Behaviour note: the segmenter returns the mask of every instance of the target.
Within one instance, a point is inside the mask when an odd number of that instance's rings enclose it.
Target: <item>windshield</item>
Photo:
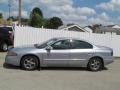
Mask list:
[[[40,49],[44,48],[49,45],[50,45],[56,41],[58,39],[54,38],[52,39],[51,39],[41,44],[36,44],[35,47]]]

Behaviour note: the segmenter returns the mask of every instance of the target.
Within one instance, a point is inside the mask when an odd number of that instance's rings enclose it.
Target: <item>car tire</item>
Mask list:
[[[2,42],[0,48],[3,52],[9,51],[8,50],[8,44],[6,42]]]
[[[89,60],[88,67],[87,65],[88,70],[96,72],[97,71],[98,71],[102,70],[103,66],[102,60],[99,58],[93,58]]]
[[[39,65],[38,58],[34,56],[29,56],[31,55],[27,56],[24,56],[21,61],[21,65],[22,69],[30,71],[33,70],[37,69],[38,65]]]

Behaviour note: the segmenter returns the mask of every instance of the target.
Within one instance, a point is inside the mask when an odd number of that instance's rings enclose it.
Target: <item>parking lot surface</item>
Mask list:
[[[0,90],[119,90],[120,88],[120,62],[119,58],[114,60],[114,63],[111,64],[107,66],[104,70],[97,72],[90,72],[83,68],[44,68],[40,71],[36,70],[37,71],[26,71],[22,70],[18,67],[8,66],[3,66],[4,60],[6,53],[0,53]]]

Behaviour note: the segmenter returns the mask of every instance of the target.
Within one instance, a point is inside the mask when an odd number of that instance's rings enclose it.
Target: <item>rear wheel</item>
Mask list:
[[[94,58],[90,59],[90,60],[88,64],[88,69],[91,71],[98,71],[102,69],[103,68],[103,64],[101,59],[99,58]]]
[[[21,63],[21,67],[25,70],[30,70],[28,71],[33,70],[37,69],[38,65],[38,58],[34,56],[24,56],[22,59]]]
[[[8,44],[6,42],[2,42],[0,48],[3,52],[9,51],[8,50]]]

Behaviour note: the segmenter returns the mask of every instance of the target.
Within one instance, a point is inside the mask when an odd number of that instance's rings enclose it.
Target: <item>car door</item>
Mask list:
[[[51,45],[52,49],[50,50],[46,50],[46,53],[43,54],[43,63],[47,65],[48,66],[57,66],[55,67],[59,66],[57,67],[61,66],[65,67],[68,66],[68,61],[70,58],[70,51],[69,47],[70,49],[70,44],[69,40],[60,40]]]
[[[87,42],[79,40],[70,40],[71,46],[70,56],[69,65],[75,67],[77,67],[86,65],[86,64],[91,56],[93,55],[93,46]]]

